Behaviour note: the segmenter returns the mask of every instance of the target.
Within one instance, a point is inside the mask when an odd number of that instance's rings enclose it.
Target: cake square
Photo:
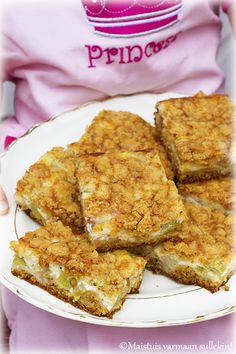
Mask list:
[[[25,280],[44,289],[53,295],[77,307],[94,315],[101,316],[112,317],[114,313],[120,309],[128,293],[138,292],[143,276],[144,269],[146,262],[145,258],[135,256],[124,250],[121,250],[108,253],[98,254],[94,247],[89,243],[84,234],[74,234],[69,227],[65,227],[61,222],[50,221],[44,226],[35,231],[26,233],[25,236],[16,241],[11,241],[11,247],[14,252],[14,259],[12,265],[12,273],[16,276]]]
[[[79,192],[76,175],[76,160],[74,154],[61,147],[56,147],[46,153],[34,164],[28,169],[23,177],[18,181],[16,191],[15,198],[19,206],[34,219],[38,222],[43,225],[49,220],[61,220],[65,224],[76,230],[84,225],[81,207],[79,201]]]
[[[233,202],[235,199],[235,193],[233,187],[233,180],[230,176],[225,178],[217,179],[196,182],[190,183],[178,183],[178,191],[186,201],[200,203],[200,204],[208,206],[212,208],[216,208],[220,210],[225,213],[233,212]]]
[[[173,179],[173,171],[169,160],[168,159],[164,148],[156,136],[155,128],[139,116],[130,112],[122,111],[103,110],[95,117],[93,121],[79,141],[68,145],[68,149],[79,155],[82,153],[89,154],[102,153],[116,151],[137,151],[153,149],[159,153],[161,161],[169,179]]]
[[[231,174],[230,154],[233,130],[232,124],[234,112],[234,108],[233,103],[228,96],[217,94],[207,96],[199,95],[188,97],[165,100],[157,103],[155,117],[156,127],[157,133],[163,144],[171,161],[174,172],[177,178],[180,182],[189,182],[198,181],[204,179],[210,179],[228,176]]]
[[[156,242],[169,237],[169,231],[180,226],[185,219],[185,210],[181,198],[178,194],[177,190],[173,181],[167,179],[165,172],[158,155],[154,152],[115,152],[113,153],[108,153],[97,156],[86,155],[79,158],[78,179],[81,198],[81,204],[85,221],[85,226],[91,241],[100,250],[127,247],[131,245],[143,244]]]
[[[182,233],[183,240],[169,240],[161,243],[154,247],[148,246],[141,247],[137,250],[132,250],[137,254],[144,256],[149,257],[147,268],[154,272],[163,274],[181,283],[196,285],[207,289],[212,292],[218,291],[236,271],[235,242],[232,230],[232,215],[226,215],[219,210],[193,203],[185,202],[185,206],[188,214],[188,220],[183,226],[181,230],[174,233]]]

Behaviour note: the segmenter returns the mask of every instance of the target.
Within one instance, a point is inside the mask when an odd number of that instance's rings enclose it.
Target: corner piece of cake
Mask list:
[[[185,219],[185,209],[183,205],[182,200],[173,181],[167,179],[165,172],[158,155],[154,152],[115,152],[94,156],[88,155],[79,157],[78,179],[80,192],[81,204],[85,221],[86,229],[90,239],[99,250],[103,250],[126,247],[142,244],[158,242],[169,237],[169,231],[181,226]]]
[[[232,171],[230,157],[232,146],[233,124],[232,124],[235,113],[235,107],[229,96],[217,94],[206,96],[208,95],[198,95],[191,97],[177,98],[161,101],[157,103],[156,108],[155,118],[157,134],[162,142],[171,161],[173,169],[178,181],[183,182],[190,182],[202,180],[229,176]]]
[[[79,201],[79,192],[76,175],[76,165],[75,156],[70,152],[61,147],[56,147],[46,153],[34,164],[28,169],[23,177],[18,182],[15,197],[16,201],[20,207],[34,219],[38,222],[43,225],[50,220],[61,220],[65,225],[70,226],[73,230],[84,226],[84,222],[81,207]]]
[[[65,226],[60,222],[51,221],[45,226],[40,228],[35,231],[26,233],[25,236],[16,241],[11,241],[11,247],[14,252],[14,259],[12,265],[12,274],[42,288],[58,298],[94,315],[101,316],[112,317],[114,313],[120,309],[128,293],[138,292],[139,287],[141,283],[146,262],[144,258],[133,255],[124,250],[107,253],[98,254],[94,247],[89,243],[84,234],[73,234],[70,228]]]
[[[149,258],[147,268],[154,272],[163,274],[175,280],[179,283],[197,285],[207,289],[212,292],[218,291],[236,271],[235,242],[232,230],[232,215],[226,215],[219,210],[200,205],[193,203],[185,202],[185,206],[188,214],[188,221],[183,226],[181,231],[175,231],[182,233],[183,240],[168,240],[154,247],[148,246],[141,247],[137,250],[133,250],[135,253]]]
[[[79,155],[82,153],[87,154],[92,154],[119,151],[137,151],[154,149],[159,153],[161,161],[169,179],[173,179],[173,171],[169,160],[168,159],[164,148],[156,136],[155,128],[138,115],[129,112],[123,111],[103,110],[94,118],[91,124],[87,129],[85,133],[78,142],[75,142],[68,145],[68,149]]]

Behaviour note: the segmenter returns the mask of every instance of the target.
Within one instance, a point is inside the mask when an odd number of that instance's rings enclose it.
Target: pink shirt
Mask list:
[[[1,125],[0,142],[1,146],[10,140],[5,141],[5,136],[18,137],[34,124],[46,120],[51,116],[72,108],[90,100],[97,100],[120,94],[130,94],[142,91],[159,92],[173,91],[185,93],[194,93],[200,89],[208,93],[224,91],[224,74],[215,62],[220,41],[221,22],[218,16],[220,1],[130,0],[119,2],[119,8],[113,8],[111,0],[106,0],[106,10],[101,12],[103,0],[98,1],[94,9],[92,0],[83,0],[88,9],[86,13],[80,0],[74,0],[66,2],[37,4],[25,6],[16,4],[6,6],[5,12],[3,57],[4,78],[16,82],[15,107],[16,115]],[[137,14],[139,25],[123,26],[123,37],[114,36],[120,27],[101,27],[94,25],[106,17],[113,17],[114,22],[130,15],[130,24]],[[229,0],[223,3],[225,12],[230,4]],[[100,29],[100,33],[93,33],[96,28]],[[130,29],[134,28],[133,33],[129,33]],[[100,34],[105,31],[106,36]],[[137,7],[132,5],[137,2]],[[129,28],[126,33],[124,28]]]

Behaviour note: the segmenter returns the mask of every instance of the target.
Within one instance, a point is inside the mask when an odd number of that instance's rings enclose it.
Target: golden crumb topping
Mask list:
[[[74,154],[60,147],[56,147],[51,150],[42,156],[39,161],[32,165],[17,184],[16,197],[17,202],[25,209],[33,207],[32,208],[35,214],[40,211],[40,215],[44,215],[44,223],[50,219],[61,220],[65,225],[69,225],[73,227],[79,227],[83,226],[83,218],[80,203],[78,202],[79,196],[79,192],[77,182],[75,175],[76,169],[76,160]]]
[[[50,221],[46,226],[40,228],[35,231],[26,233],[20,240],[11,242],[11,247],[16,254],[20,254],[24,251],[29,251],[29,254],[35,255],[39,257],[39,264],[47,269],[50,264],[56,264],[63,267],[65,273],[76,278],[84,277],[92,279],[97,282],[98,288],[104,291],[108,294],[114,292],[115,289],[124,286],[124,281],[142,271],[147,261],[141,257],[136,257],[124,250],[116,251],[102,254],[98,254],[94,247],[88,241],[85,234],[74,234],[69,227],[65,227],[61,222]]]
[[[162,244],[160,250],[162,254],[171,253],[180,257],[183,259],[194,261],[207,265],[213,265],[217,264],[220,268],[220,264],[224,269],[225,264],[233,257],[235,252],[234,241],[232,230],[232,215],[226,215],[218,210],[195,204],[189,203],[184,203],[188,214],[188,221],[183,226],[181,231],[175,231],[177,232],[181,232],[184,238],[183,241],[167,241]]]
[[[179,193],[186,197],[190,197],[197,198],[202,200],[219,204],[225,209],[230,210],[233,208],[233,182],[232,178],[223,178],[221,179],[216,179],[210,180],[191,183],[182,184],[178,184]]]
[[[139,116],[138,115],[123,111],[117,111],[103,110],[95,117],[91,125],[87,129],[85,133],[79,141],[68,145],[69,149],[78,154],[85,153],[85,154],[102,153],[119,150],[126,151],[133,151],[151,149],[155,149],[159,152],[161,161],[166,171],[168,178],[173,179],[173,172],[171,166],[164,149],[160,142],[157,139],[155,135],[155,128],[153,127]]]
[[[185,213],[182,201],[173,182],[167,179],[158,155],[154,152],[116,152],[104,154],[99,156],[84,156],[79,159],[79,165],[78,178],[81,194],[81,199],[84,216],[86,221],[92,228],[92,233],[99,233],[106,228],[105,234],[115,238],[119,232],[124,231],[124,235],[131,233],[138,238],[143,238],[147,240],[150,234],[160,231],[163,224],[183,222]]]
[[[161,116],[161,136],[167,140],[169,144],[173,144],[176,153],[180,162],[196,163],[205,166],[214,164],[217,162],[228,160],[229,156],[232,137],[232,122],[235,111],[233,103],[228,96],[216,94],[207,96],[199,95],[188,97],[175,99],[171,99],[157,103],[156,107],[159,115]]]

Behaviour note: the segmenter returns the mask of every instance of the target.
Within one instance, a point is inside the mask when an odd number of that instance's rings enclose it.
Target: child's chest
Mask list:
[[[83,7],[81,3],[74,2],[69,6],[50,6],[44,11],[43,6],[39,7],[37,16],[28,14],[21,34],[23,42],[22,46],[26,54],[22,68],[20,72],[21,78],[28,80],[39,78],[43,82],[49,82],[51,87],[55,87],[59,85],[90,88],[110,95],[160,89],[169,85],[183,77],[186,70],[198,70],[197,66],[201,61],[206,41],[208,46],[212,45],[213,32],[219,24],[218,18],[212,11],[208,2],[172,1],[134,1],[118,2],[120,6],[114,6],[115,1],[93,1],[86,0]],[[32,69],[38,71],[36,76],[31,74]],[[208,24],[208,33],[202,36]],[[22,21],[22,17],[16,20]]]

